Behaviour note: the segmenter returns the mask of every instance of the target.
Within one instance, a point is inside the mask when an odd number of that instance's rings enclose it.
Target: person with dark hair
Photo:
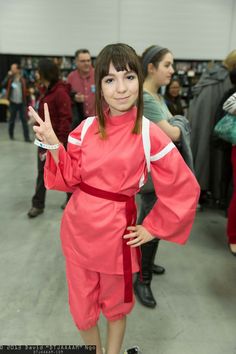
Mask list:
[[[181,88],[179,80],[176,78],[175,78],[171,80],[171,82],[166,86],[165,95],[164,93],[165,102],[169,110],[173,116],[177,115],[181,115],[184,116],[184,110],[181,99],[180,92]]]
[[[164,99],[158,92],[161,86],[168,85],[174,72],[173,65],[173,56],[169,49],[159,46],[154,45],[147,48],[143,53],[141,58],[144,77],[144,91],[143,95],[144,103],[144,116],[153,122],[162,129],[167,136],[174,142],[179,141],[181,133],[179,128],[170,124],[168,121],[172,116],[166,104]],[[154,262],[158,248],[159,243],[159,239],[155,238],[154,240],[143,245],[142,246],[142,273],[143,281],[141,281],[139,276],[137,276],[134,286],[135,293],[139,301],[146,307],[153,308],[156,306],[156,301],[151,289],[152,274],[164,273],[165,269],[162,267],[154,264]],[[144,219],[150,212],[157,200],[155,189],[150,176],[149,175],[148,188],[145,186],[140,190],[141,204],[138,223],[142,223]]]
[[[95,114],[95,95],[94,74],[94,70],[92,64],[90,52],[86,49],[80,49],[75,52],[75,56],[76,70],[72,71],[67,77],[67,81],[71,86],[71,95],[73,102],[73,118],[72,129],[74,129],[81,121],[87,117]]]
[[[106,45],[97,57],[95,69],[96,95],[96,108],[97,116],[89,117],[70,133],[68,140],[68,150],[66,151],[53,130],[47,105],[44,106],[45,121],[30,107],[39,125],[34,128],[40,144],[48,149],[45,168],[45,183],[47,188],[73,192],[64,212],[61,227],[62,246],[66,262],[66,272],[68,284],[70,309],[75,323],[86,345],[96,345],[96,354],[103,354],[98,324],[101,310],[107,319],[108,329],[106,354],[120,354],[126,323],[126,316],[132,309],[134,305],[132,286],[132,273],[139,271],[140,253],[139,246],[157,237],[182,244],[187,241],[194,218],[199,189],[196,179],[187,167],[175,146],[171,141],[158,127],[143,116],[142,72],[139,59],[134,49],[124,43]],[[136,225],[136,210],[134,197],[147,178],[150,167],[159,201],[141,225]]]
[[[59,68],[51,59],[43,59],[39,61],[38,67],[38,71],[41,83],[42,83],[45,90],[41,89],[41,96],[39,99],[39,106],[38,111],[40,116],[44,117],[44,105],[46,102],[49,108],[53,128],[56,133],[58,138],[63,145],[66,146],[68,134],[69,134],[72,118],[71,102],[69,92],[69,85],[62,82],[59,78]],[[46,154],[46,150],[41,147],[38,147],[37,156],[38,174],[36,184],[35,193],[32,199],[32,206],[28,213],[28,218],[34,218],[43,213],[45,206],[46,190],[43,177]],[[66,198],[69,199],[70,195]]]
[[[26,114],[27,91],[26,82],[23,76],[22,78],[20,65],[16,63],[13,63],[9,72],[7,76],[1,85],[6,86],[6,99],[8,99],[10,103],[9,106],[10,115],[8,131],[10,140],[14,140],[14,133],[15,121],[18,113],[22,124],[24,139],[27,142],[31,142],[29,135],[29,131],[27,123]]]

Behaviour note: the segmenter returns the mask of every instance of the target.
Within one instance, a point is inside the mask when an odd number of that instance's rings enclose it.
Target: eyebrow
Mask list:
[[[131,70],[128,71],[124,70],[125,72],[125,74],[135,73],[136,75],[135,71]],[[107,74],[103,77],[110,76],[115,76],[115,74],[109,73]]]

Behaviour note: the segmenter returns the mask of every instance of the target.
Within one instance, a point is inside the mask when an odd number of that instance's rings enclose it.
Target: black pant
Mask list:
[[[142,265],[143,275],[147,274],[147,277],[151,278],[152,269],[151,271],[152,266],[158,246],[160,240],[156,238],[146,243],[141,246],[142,254]],[[150,192],[152,193],[145,193],[140,195],[141,197],[141,202],[140,211],[137,224],[142,224],[142,223],[144,219],[149,213],[153,207],[157,199],[155,192]],[[149,255],[152,254],[152,256]]]
[[[46,153],[44,151],[43,153],[41,149],[38,149],[37,158],[38,175],[37,177],[36,184],[35,193],[32,199],[32,206],[36,208],[43,209],[44,209],[45,206],[46,190],[44,182],[44,169]],[[67,199],[69,200],[71,193],[67,193]]]
[[[21,121],[23,129],[24,138],[25,140],[29,140],[29,131],[28,126],[25,115],[26,113],[25,104],[23,103],[16,103],[10,102],[9,110],[10,110],[9,129],[9,136],[11,139],[14,138],[14,129],[17,112],[19,112],[19,117]]]

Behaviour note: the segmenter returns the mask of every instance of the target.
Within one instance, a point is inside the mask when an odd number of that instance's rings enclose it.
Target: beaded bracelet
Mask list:
[[[46,144],[42,142],[37,139],[35,139],[34,142],[34,144],[38,146],[39,147],[49,150],[54,150],[58,149],[60,145],[59,143],[57,144],[52,145]]]

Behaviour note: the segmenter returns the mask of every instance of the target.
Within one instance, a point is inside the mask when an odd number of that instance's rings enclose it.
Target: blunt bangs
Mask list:
[[[112,46],[107,46],[106,51],[106,53],[104,53],[104,57],[99,71],[100,71],[99,80],[103,80],[101,79],[109,74],[109,68],[111,63],[112,63],[117,71],[133,71],[137,74],[139,74],[137,59],[136,54],[132,48],[128,46],[126,48],[122,45],[117,44],[116,46],[110,45]]]

